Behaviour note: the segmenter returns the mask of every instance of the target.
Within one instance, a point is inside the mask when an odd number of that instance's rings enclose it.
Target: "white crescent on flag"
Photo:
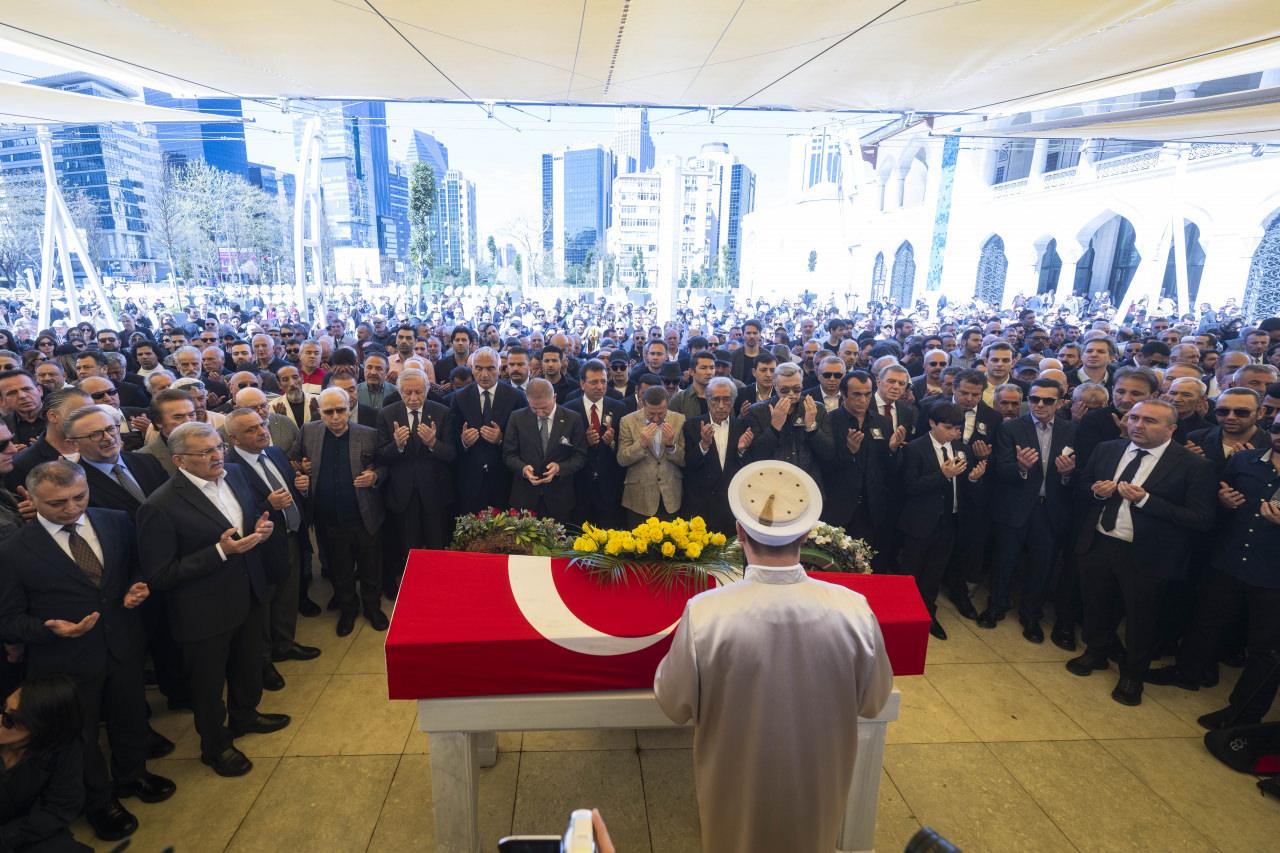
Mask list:
[[[523,616],[537,632],[555,645],[580,654],[599,656],[625,655],[640,651],[662,640],[673,632],[679,620],[656,633],[641,637],[620,637],[602,632],[588,625],[572,612],[561,596],[554,582],[551,558],[513,555],[508,557],[508,572],[511,591]]]

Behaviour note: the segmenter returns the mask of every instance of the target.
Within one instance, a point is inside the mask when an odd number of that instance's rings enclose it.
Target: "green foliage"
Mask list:
[[[420,281],[429,277],[433,264],[431,249],[431,216],[437,200],[437,189],[434,171],[431,165],[426,163],[418,163],[413,165],[410,177],[409,219],[410,227],[410,263]]]

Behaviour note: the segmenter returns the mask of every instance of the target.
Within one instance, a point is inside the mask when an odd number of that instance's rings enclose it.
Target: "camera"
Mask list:
[[[511,836],[501,839],[498,844],[498,853],[596,853],[591,811],[587,809],[577,809],[571,813],[566,831],[563,836],[526,835],[518,836]]]

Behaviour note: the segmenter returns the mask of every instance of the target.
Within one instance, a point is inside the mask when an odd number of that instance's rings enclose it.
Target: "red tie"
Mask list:
[[[891,404],[887,402],[883,404],[883,415],[892,421]]]
[[[596,406],[593,404],[590,412],[591,428],[598,433],[600,432],[600,428],[601,426]]]

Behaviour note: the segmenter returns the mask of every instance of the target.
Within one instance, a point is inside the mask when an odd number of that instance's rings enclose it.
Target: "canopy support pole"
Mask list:
[[[1190,306],[1188,258],[1186,248],[1186,229],[1183,212],[1182,193],[1186,168],[1187,145],[1178,145],[1178,157],[1174,180],[1174,196],[1172,224],[1173,236],[1173,248],[1175,255],[1175,269],[1177,312],[1179,316],[1188,311],[1194,311],[1194,306]]]
[[[70,213],[58,184],[53,160],[51,135],[47,126],[39,126],[36,132],[46,190],[38,321],[41,329],[49,328],[51,321],[51,305],[56,274],[54,256],[56,252],[71,322],[78,323],[81,319],[72,259],[73,255],[79,258],[90,291],[97,301],[103,316],[113,329],[118,326],[114,311],[103,287],[99,273],[90,256],[86,245]]]
[[[302,135],[296,186],[294,218],[294,256],[296,299],[301,316],[309,322],[313,319],[308,296],[306,258],[310,254],[312,271],[317,292],[323,294],[324,270],[322,248],[323,203],[321,193],[321,172],[320,167],[322,140],[321,119],[315,116],[307,120]],[[306,236],[309,224],[310,237]]]

